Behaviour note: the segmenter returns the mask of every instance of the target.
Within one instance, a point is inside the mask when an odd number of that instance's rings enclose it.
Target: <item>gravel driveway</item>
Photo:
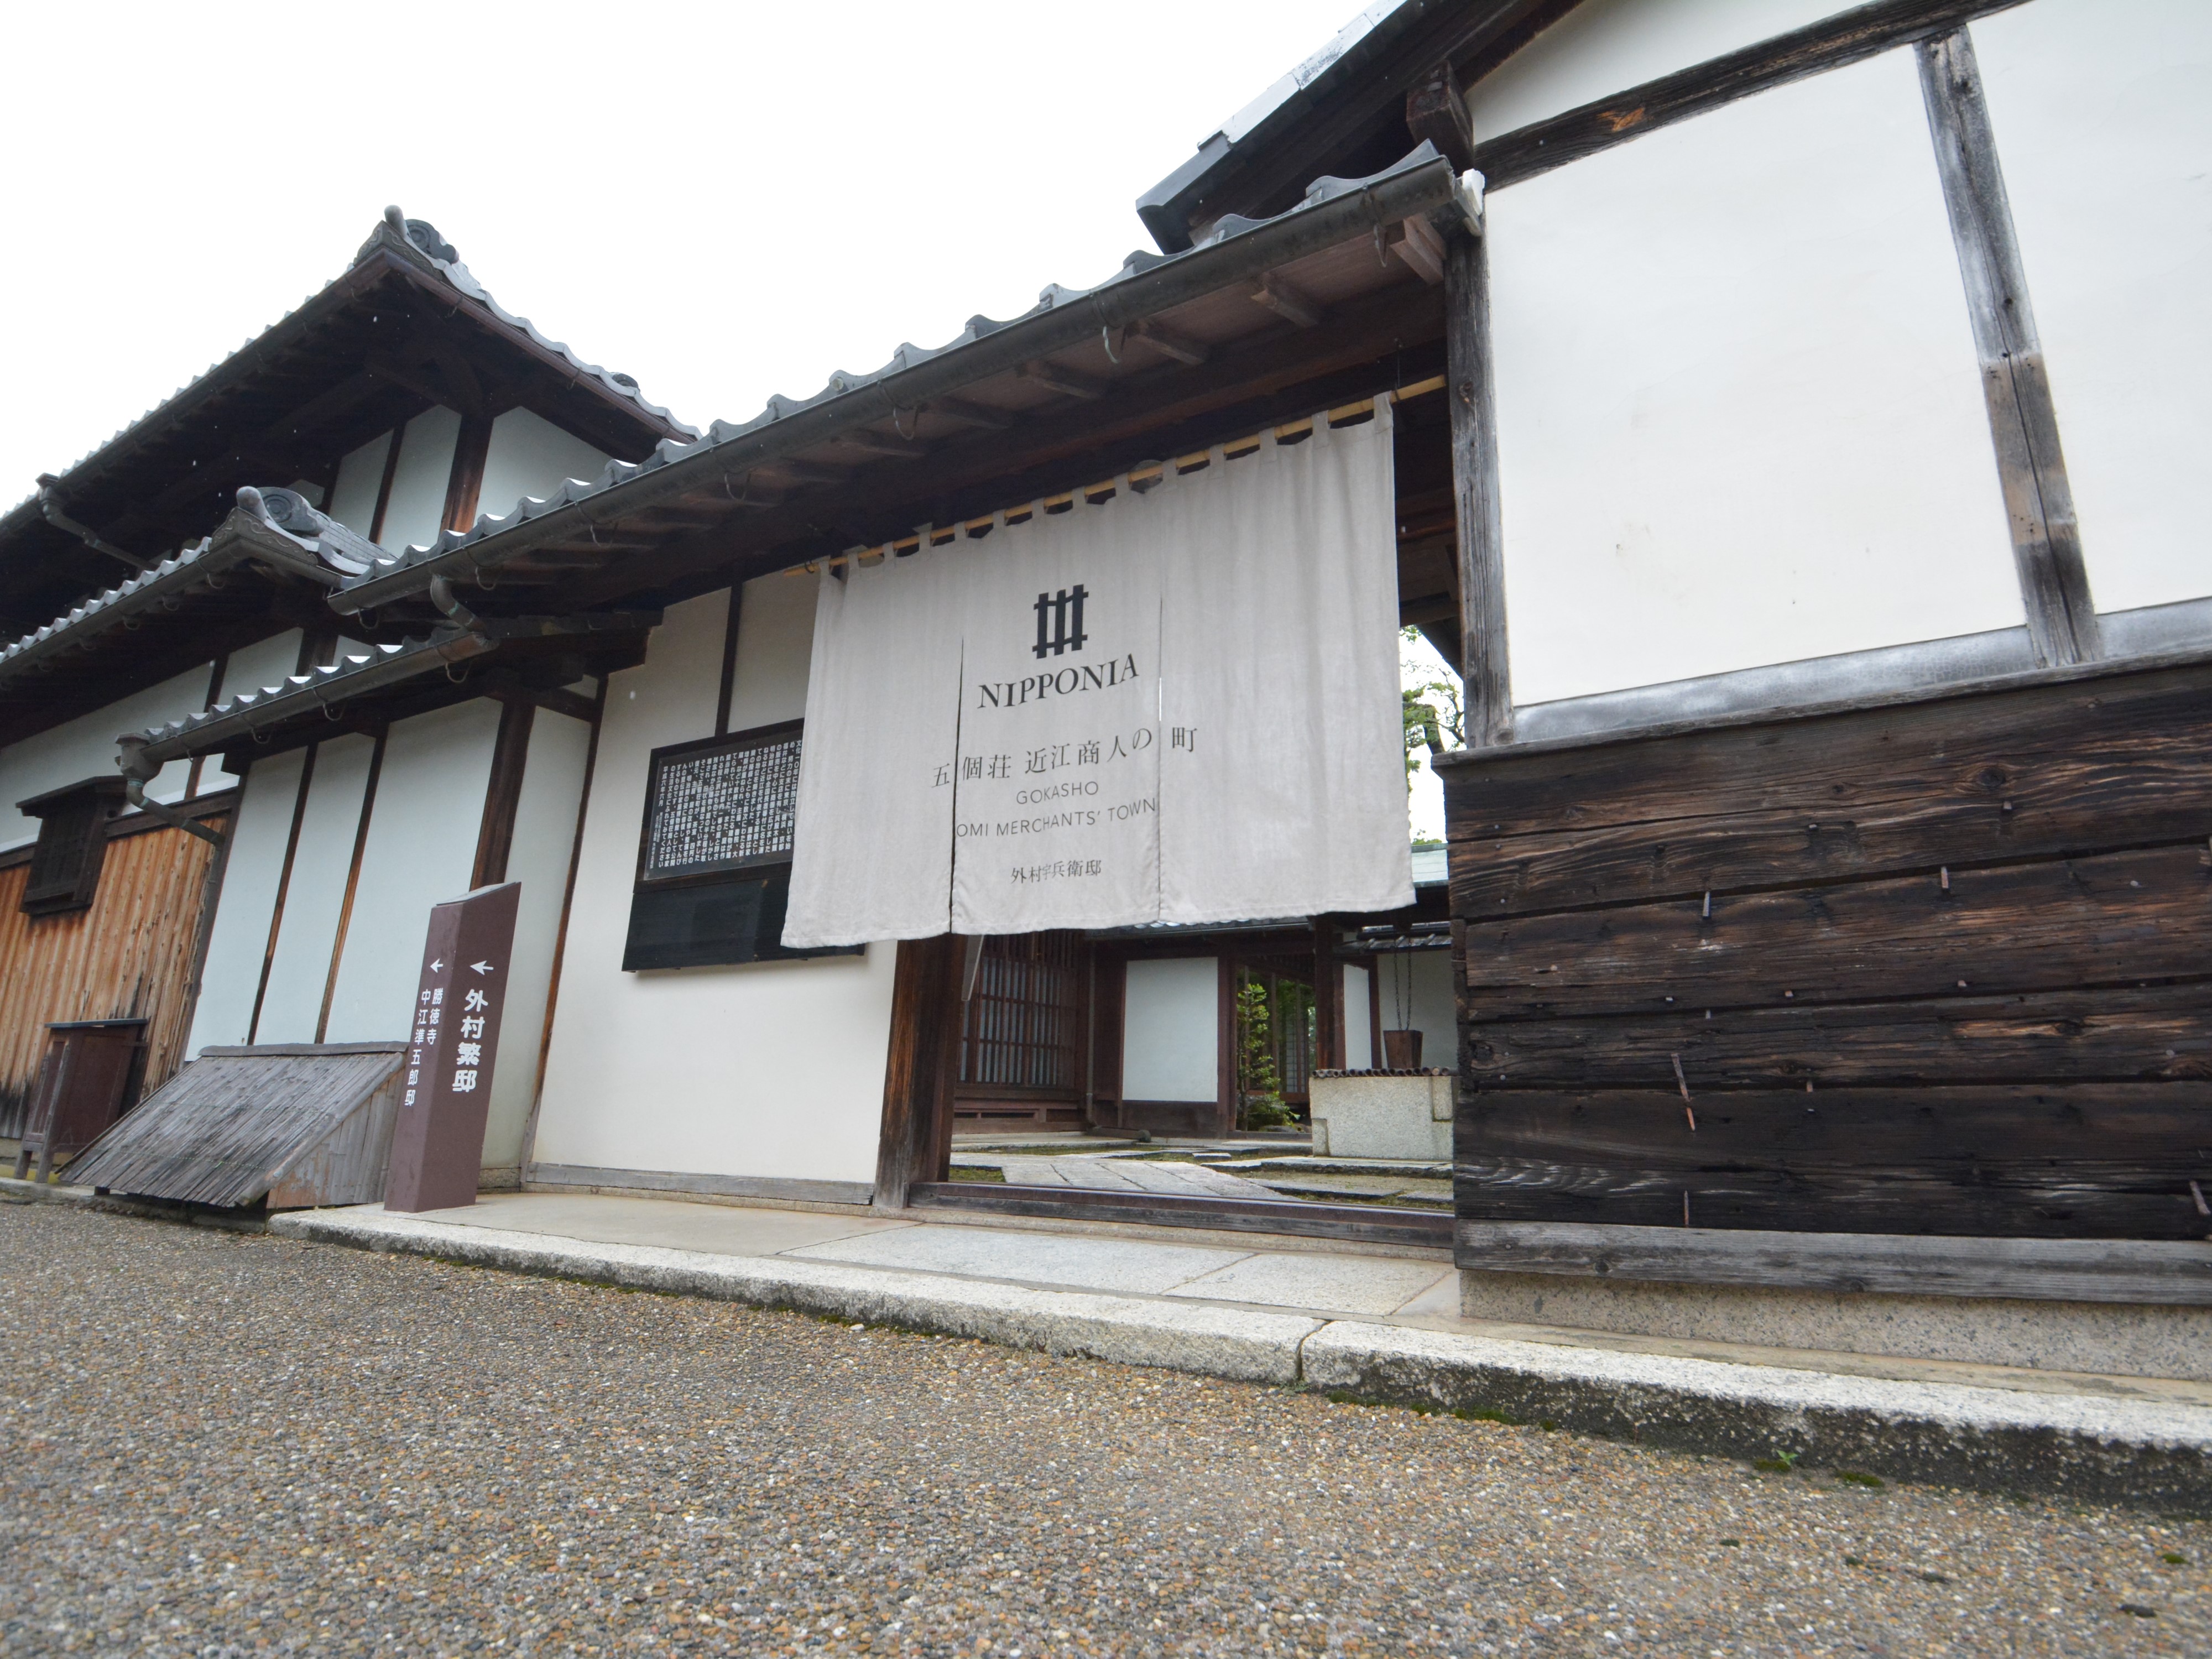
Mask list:
[[[9,1356],[0,1395],[0,1644],[9,1654],[826,1652],[896,1654],[2188,1654],[2212,1653],[2212,1526],[1809,1476],[1198,1378],[283,1241],[12,1202],[0,1206],[0,1322]]]

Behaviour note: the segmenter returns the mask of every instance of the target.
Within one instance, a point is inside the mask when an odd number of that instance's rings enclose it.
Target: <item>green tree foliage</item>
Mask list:
[[[1236,994],[1238,1040],[1237,1056],[1238,1098],[1242,1127],[1249,1129],[1273,1127],[1295,1122],[1295,1115],[1281,1098],[1281,1079],[1274,1053],[1274,1014],[1266,982],[1248,975],[1243,977]]]
[[[1435,674],[1426,665],[1407,659],[1401,653],[1401,688],[1407,771],[1409,780],[1419,768],[1424,748],[1431,757],[1465,746],[1462,689],[1456,680]],[[1419,629],[1409,627],[1401,630],[1401,637],[1409,644],[1419,640]]]

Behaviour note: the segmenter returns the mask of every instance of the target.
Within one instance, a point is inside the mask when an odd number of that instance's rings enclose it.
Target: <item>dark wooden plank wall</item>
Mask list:
[[[111,839],[94,902],[87,909],[40,918],[25,917],[19,908],[28,865],[0,871],[0,1136],[20,1136],[52,1022],[144,1018],[149,1021],[143,1087],[149,1091],[167,1080],[185,1057],[192,959],[213,847],[177,829],[160,829]],[[227,828],[227,817],[206,820],[218,830]]]
[[[1540,751],[1476,753],[1446,769],[1454,907],[1464,946],[1457,1185],[1461,1219],[2057,1238],[2193,1239],[2211,1233],[2212,984],[2212,665],[2094,676],[1871,710]]]

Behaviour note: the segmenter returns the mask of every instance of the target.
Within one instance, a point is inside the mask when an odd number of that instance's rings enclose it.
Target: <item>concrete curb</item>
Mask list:
[[[273,1218],[268,1230],[280,1236],[978,1339],[1009,1346],[1280,1386],[1300,1385],[1357,1402],[1405,1405],[1553,1426],[1680,1450],[1751,1459],[1792,1454],[1807,1467],[2192,1515],[2212,1515],[2212,1408],[2175,1403],[1908,1382],[1604,1349],[1555,1346],[1182,1301],[1063,1291],[775,1257],[734,1257],[671,1249],[595,1243],[359,1212],[301,1212]]]
[[[1613,1350],[1569,1347],[1340,1321],[1328,1325],[1303,1346],[1303,1381],[1333,1395],[1536,1422],[1668,1449],[1753,1459],[1789,1455],[1814,1468],[2197,1515],[2212,1514],[2212,1409],[2191,1405],[1911,1382]]]
[[[233,1231],[263,1231],[266,1223],[262,1216],[206,1206],[108,1195],[90,1188],[0,1176],[0,1200],[60,1204],[110,1213],[165,1220]]]
[[[732,1257],[659,1247],[605,1243],[383,1215],[304,1212],[272,1218],[269,1231],[279,1236],[430,1256],[477,1266],[796,1310],[806,1314],[984,1340],[1002,1345],[1277,1385],[1297,1382],[1299,1345],[1322,1326],[1316,1319],[1199,1303],[1176,1304],[1094,1292],[1041,1291],[1007,1284],[769,1257]]]

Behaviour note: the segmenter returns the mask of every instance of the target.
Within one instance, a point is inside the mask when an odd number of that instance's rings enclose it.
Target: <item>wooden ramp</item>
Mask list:
[[[283,1044],[209,1048],[70,1163],[67,1180],[116,1194],[238,1207],[265,1199],[270,1209],[361,1203],[380,1199],[402,1085],[404,1042],[337,1044]]]
[[[1052,1186],[1123,1192],[1139,1191],[1158,1194],[1275,1200],[1279,1194],[1260,1183],[1195,1163],[1127,1158],[1071,1156],[1067,1157],[1007,1157],[1001,1161],[1004,1180],[1007,1185]]]

